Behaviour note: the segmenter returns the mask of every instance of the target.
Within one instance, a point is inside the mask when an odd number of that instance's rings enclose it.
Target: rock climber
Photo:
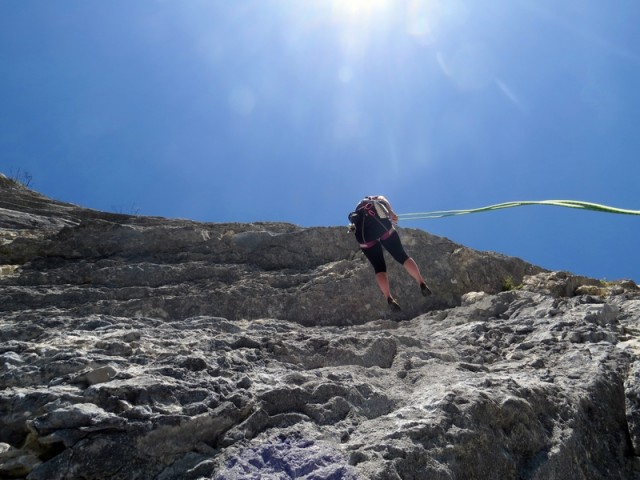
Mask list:
[[[428,296],[432,293],[421,275],[418,265],[405,251],[399,236],[394,227],[398,220],[398,216],[393,210],[388,200],[383,195],[376,195],[366,197],[358,203],[354,212],[349,214],[350,230],[353,231],[362,251],[373,267],[377,284],[392,310],[401,311],[400,306],[395,298],[391,294],[383,250],[383,246],[395,260],[400,263],[419,285],[423,296]]]

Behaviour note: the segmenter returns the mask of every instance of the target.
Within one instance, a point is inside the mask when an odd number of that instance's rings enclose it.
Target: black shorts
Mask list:
[[[403,264],[409,257],[405,251],[402,244],[398,233],[394,231],[387,239],[377,241],[372,247],[366,248],[361,248],[362,251],[372,265],[376,274],[386,272],[386,263],[384,257],[383,246],[395,260],[401,264]]]

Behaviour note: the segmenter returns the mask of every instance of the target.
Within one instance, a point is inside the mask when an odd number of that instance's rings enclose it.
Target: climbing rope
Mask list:
[[[426,212],[398,214],[398,219],[402,221],[439,218],[491,211],[529,205],[547,205],[610,213],[632,215],[640,215],[640,210],[636,210],[622,209],[594,203],[571,200],[544,200],[540,201],[517,201],[501,203],[473,209],[461,210],[450,210]]]

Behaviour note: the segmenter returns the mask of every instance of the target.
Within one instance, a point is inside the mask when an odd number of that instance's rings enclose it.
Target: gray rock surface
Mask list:
[[[0,176],[0,478],[57,479],[381,479],[640,479],[640,291],[633,281],[607,283],[562,272],[549,272],[518,259],[472,250],[418,230],[401,230],[406,247],[424,271],[435,295],[425,300],[405,273],[391,265],[392,284],[404,311],[391,314],[376,289],[371,269],[344,228],[303,228],[286,224],[205,224],[188,221],[109,214],[53,201]]]

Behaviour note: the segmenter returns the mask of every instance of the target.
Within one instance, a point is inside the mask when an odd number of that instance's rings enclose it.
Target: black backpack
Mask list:
[[[348,218],[351,224],[351,230],[355,231],[357,237],[361,237],[363,241],[378,239],[392,228],[389,211],[384,202],[375,199],[371,197],[366,197],[360,201],[353,212],[349,213]]]

